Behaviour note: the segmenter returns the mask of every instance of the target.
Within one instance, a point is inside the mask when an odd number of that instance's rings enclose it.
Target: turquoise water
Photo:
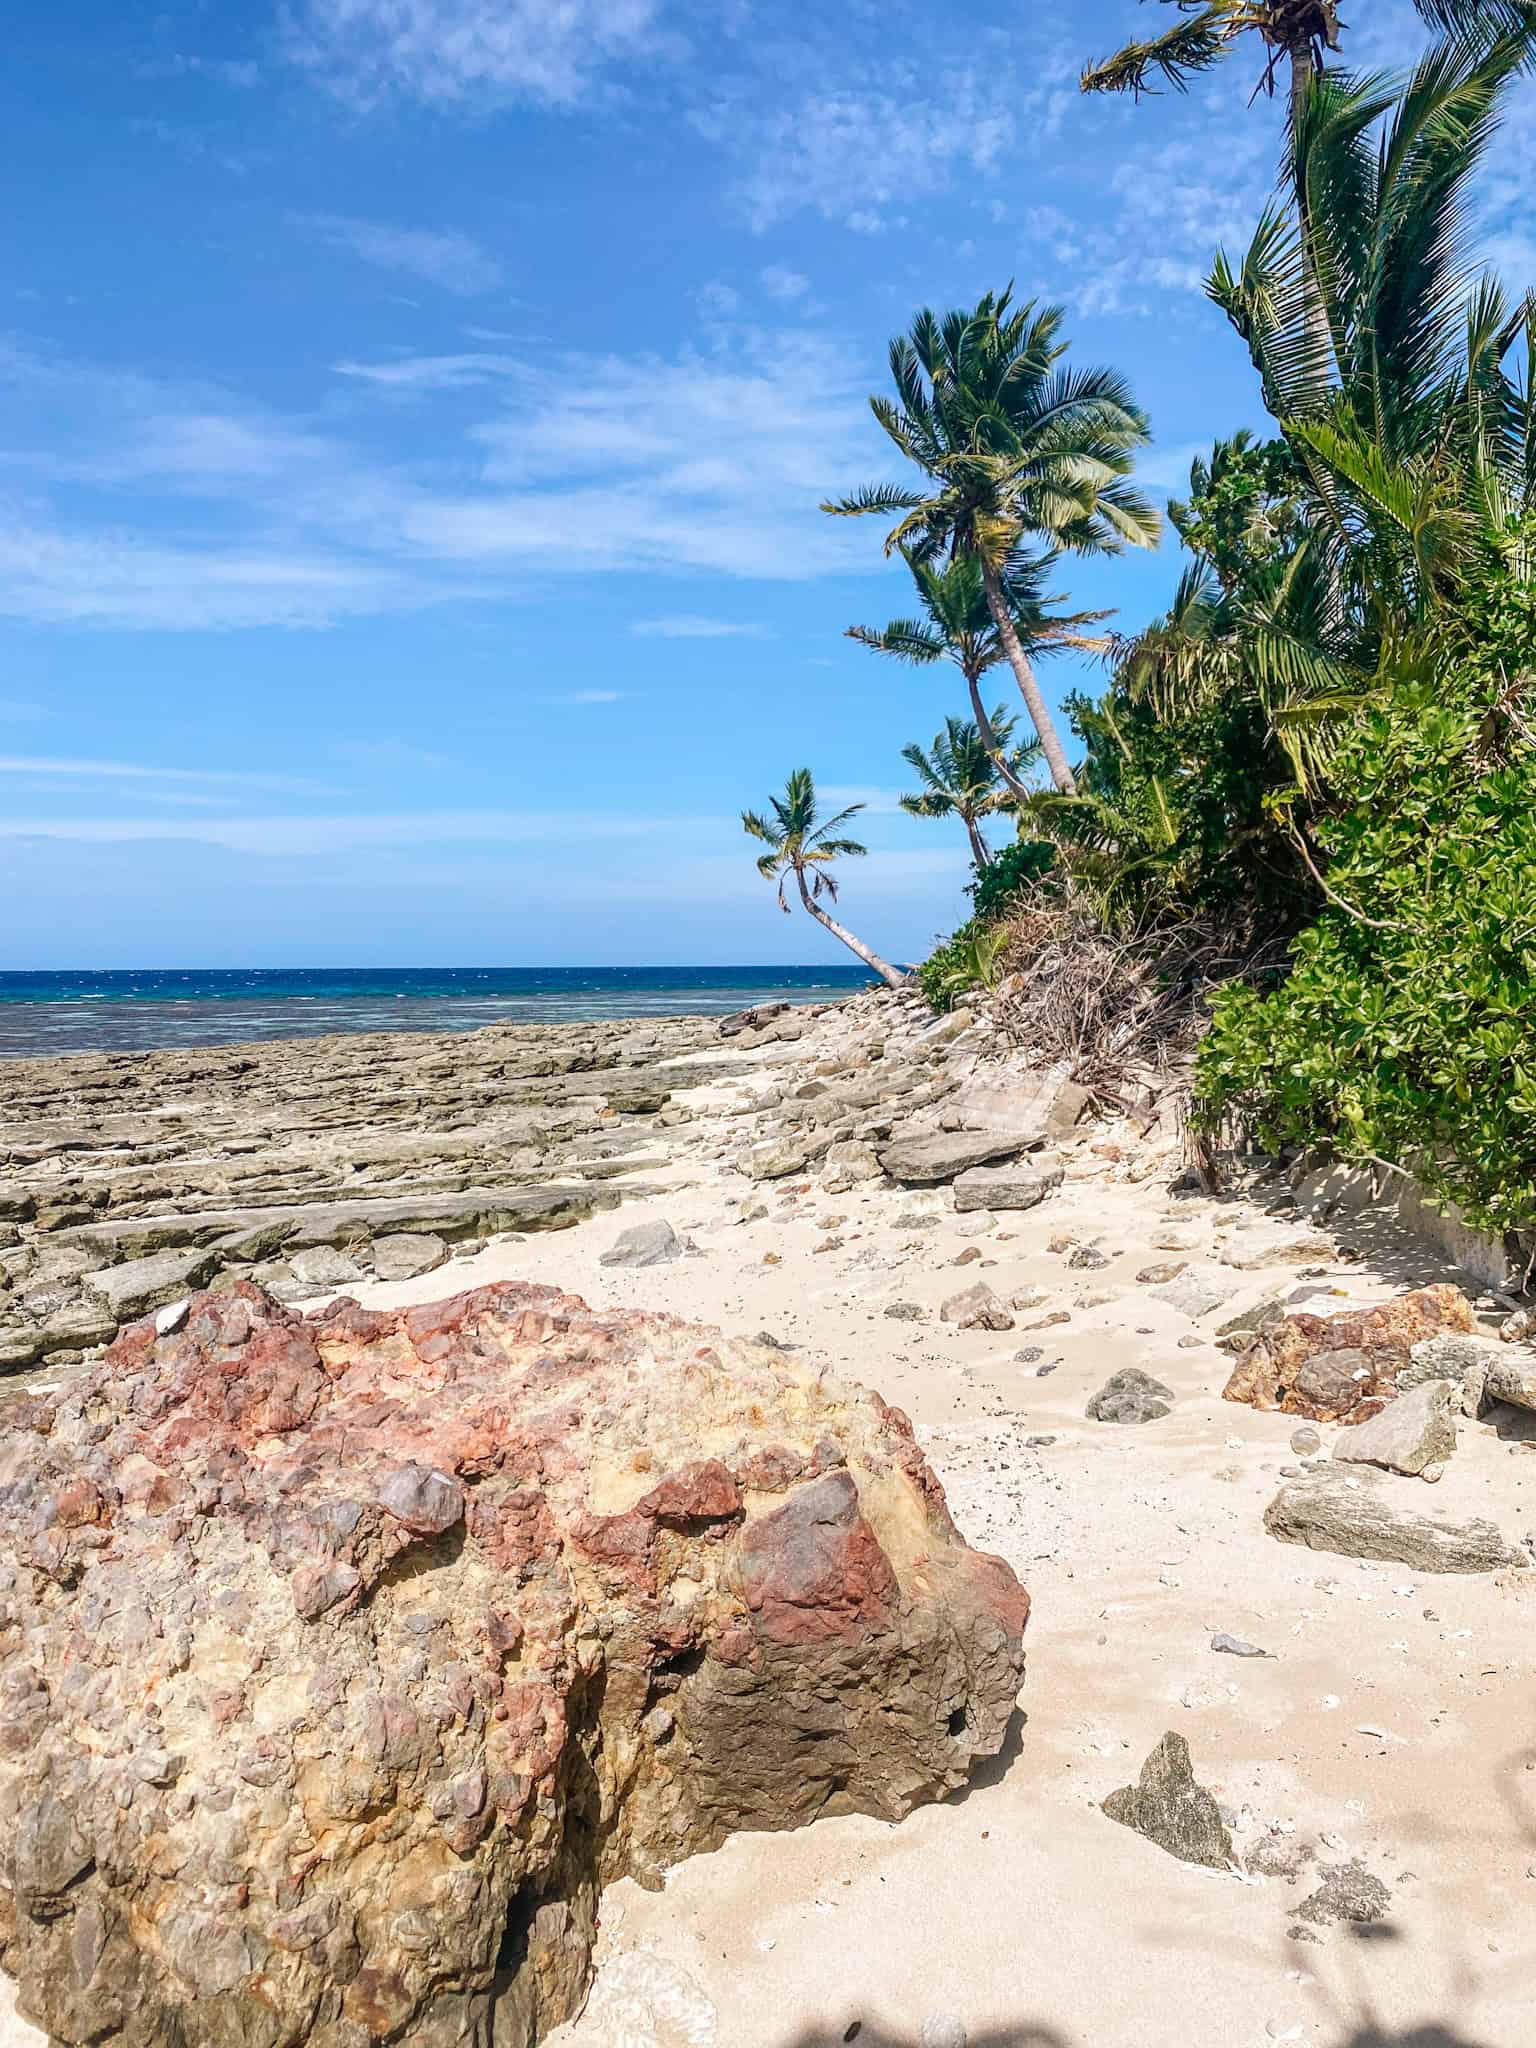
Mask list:
[[[0,1058],[105,1050],[139,1051],[335,1033],[398,1030],[433,1032],[468,1030],[496,1021],[547,1023],[609,1017],[726,1013],[766,1001],[825,1002],[870,985],[872,978],[861,967],[762,966],[557,969],[366,969],[136,970],[0,973]]]

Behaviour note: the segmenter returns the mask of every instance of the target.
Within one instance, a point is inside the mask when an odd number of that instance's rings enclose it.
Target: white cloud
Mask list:
[[[872,535],[820,515],[819,500],[877,464],[864,369],[833,340],[801,324],[791,332],[733,328],[720,353],[541,358],[535,365],[498,353],[343,366],[378,390],[422,402],[486,385],[480,417],[427,438],[421,459],[384,458],[337,432],[247,406],[233,393],[171,385],[116,370],[0,351],[0,428],[11,498],[0,492],[0,614],[43,622],[163,629],[323,626],[340,619],[516,593],[524,579],[603,568],[651,573],[684,570],[795,580],[871,562]]]
[[[700,309],[708,318],[725,318],[735,313],[739,305],[740,296],[736,289],[720,280],[711,280],[698,290],[696,299]]]
[[[243,770],[188,769],[152,764],[86,758],[0,755],[0,775],[110,782],[192,784],[265,789],[293,792],[314,791],[322,786],[308,779]]]
[[[533,101],[558,106],[576,104],[610,61],[644,59],[666,46],[658,30],[658,0],[300,0],[289,23],[288,54],[339,96],[365,109],[396,97],[441,104],[470,100]]]
[[[318,627],[342,617],[375,614],[431,602],[435,593],[398,569],[319,550],[243,544],[225,546],[189,541],[168,545],[122,531],[86,535],[61,531],[51,524],[15,520],[0,524],[0,613],[41,623],[170,630],[228,629],[255,626]]]
[[[699,639],[741,637],[760,639],[770,637],[769,629],[761,624],[732,622],[695,615],[683,614],[636,621],[630,627],[631,633],[639,636],[678,639]]]
[[[625,693],[612,689],[591,688],[574,690],[544,696],[533,700],[541,705],[560,707],[580,707],[612,704],[621,701]]]
[[[364,262],[379,268],[411,274],[460,296],[472,296],[495,289],[502,276],[500,263],[473,238],[454,230],[428,230],[327,213],[297,215],[298,220],[333,246],[346,248]]]
[[[794,94],[736,87],[692,118],[700,133],[748,161],[734,192],[753,229],[762,232],[806,207],[861,233],[895,224],[891,206],[940,191],[957,175],[991,176],[1014,145],[1018,122],[1041,97],[1004,62],[992,68],[935,72],[908,64],[890,65],[833,89],[818,85]]]
[[[809,278],[782,265],[768,265],[760,273],[760,282],[769,296],[777,300],[791,302],[802,297],[809,288]]]
[[[200,843],[258,856],[301,857],[347,849],[451,843],[521,845],[636,840],[662,835],[720,834],[726,821],[621,815],[610,811],[582,812],[424,811],[302,816],[256,816],[184,819],[104,818],[27,819],[0,815],[0,839],[52,839],[81,844],[134,844],[167,840]]]
[[[402,358],[397,361],[371,364],[355,361],[340,361],[333,366],[335,373],[391,389],[425,392],[467,388],[517,373],[519,366],[514,358],[485,352],[453,355]]]

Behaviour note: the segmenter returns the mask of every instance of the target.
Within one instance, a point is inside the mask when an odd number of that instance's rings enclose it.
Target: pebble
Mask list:
[[[1039,1361],[1044,1355],[1042,1347],[1036,1346],[1025,1346],[1018,1350],[1014,1354],[1015,1361],[1024,1364],[1033,1364]]]
[[[1221,1632],[1212,1636],[1210,1647],[1213,1652],[1229,1654],[1242,1658],[1269,1658],[1271,1653],[1243,1639]]]
[[[920,2048],[967,2048],[968,2036],[964,2024],[956,2018],[946,2015],[930,2015],[923,2020],[920,2032]]]
[[[1297,1428],[1290,1437],[1290,1450],[1299,1457],[1311,1457],[1316,1455],[1321,1448],[1322,1439],[1318,1430],[1314,1427],[1308,1425]]]

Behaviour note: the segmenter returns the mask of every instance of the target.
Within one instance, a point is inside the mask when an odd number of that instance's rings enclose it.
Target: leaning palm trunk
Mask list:
[[[989,608],[1002,645],[1033,723],[1056,788],[1064,794],[1076,795],[1076,782],[1060,739],[1011,616],[997,571],[989,564],[983,561],[982,572]]]
[[[978,873],[990,866],[992,861],[992,853],[980,831],[976,818],[965,815],[964,820],[972,851],[973,862]]]
[[[967,666],[964,671],[975,723],[983,745],[1001,781],[1014,797],[1021,799],[1028,797],[1031,793],[1028,787],[1009,766],[1004,748],[988,716],[982,699],[978,676]]]
[[[814,900],[807,885],[803,869],[796,865],[795,877],[803,906],[812,917],[860,959],[892,989],[904,987],[907,978],[832,917]]]

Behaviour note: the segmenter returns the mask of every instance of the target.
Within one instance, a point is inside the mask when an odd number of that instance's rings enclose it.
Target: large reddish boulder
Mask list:
[[[901,1413],[787,1355],[654,1315],[601,1314],[546,1286],[495,1285],[430,1306],[372,1314],[343,1301],[306,1320],[243,1282],[231,1294],[197,1296],[180,1330],[133,1325],[92,1372],[26,1414],[0,1446],[0,1940],[24,2010],[62,2044],[113,2038],[131,2048],[361,2048],[384,2039],[426,2048],[523,2048],[582,2002],[600,1885],[625,1872],[653,1884],[666,1866],[740,1828],[778,1828],[853,1810],[893,1819],[956,1788],[1002,1742],[1020,1681],[1027,1597],[1006,1565],[968,1550]]]
[[[1354,1309],[1326,1317],[1305,1313],[1285,1316],[1263,1327],[1238,1361],[1224,1389],[1224,1399],[1319,1421],[1363,1422],[1379,1412],[1397,1393],[1397,1375],[1408,1362],[1415,1344],[1451,1332],[1469,1332],[1475,1327],[1474,1311],[1461,1290],[1447,1283],[1402,1295],[1370,1310]]]

